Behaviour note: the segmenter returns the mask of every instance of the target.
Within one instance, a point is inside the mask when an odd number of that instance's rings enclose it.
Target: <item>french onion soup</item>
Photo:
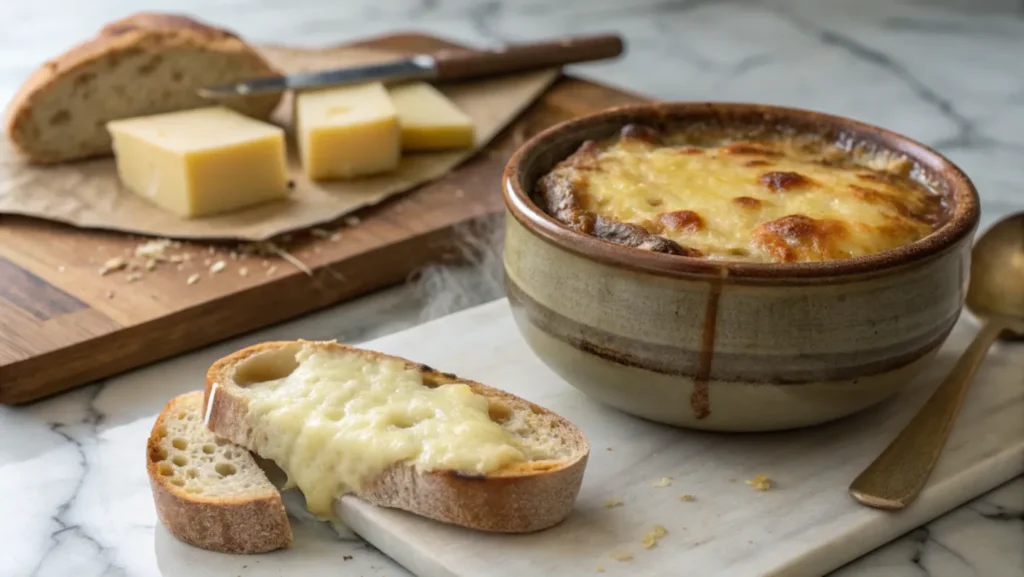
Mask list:
[[[912,162],[887,152],[873,152],[864,147],[842,145],[820,136],[759,131],[729,132],[718,129],[657,130],[645,125],[629,124],[615,137],[599,141],[587,140],[571,155],[538,180],[538,203],[548,214],[570,229],[615,243],[661,253],[721,260],[773,263],[832,261],[873,254],[909,244],[929,235],[949,218],[942,196],[914,178]]]

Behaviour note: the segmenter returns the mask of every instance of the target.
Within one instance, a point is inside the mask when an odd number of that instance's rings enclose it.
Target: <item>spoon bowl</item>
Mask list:
[[[972,261],[966,306],[984,322],[977,335],[946,378],[916,415],[885,451],[854,480],[850,487],[850,494],[862,504],[881,509],[897,510],[905,508],[919,495],[937,461],[975,374],[986,356],[988,349],[997,338],[1018,339],[1024,336],[1024,213],[1017,213],[997,222],[978,241],[972,250]]]
[[[1024,212],[1010,216],[996,223],[979,239],[973,249],[969,288],[965,304],[971,312],[981,318],[996,319],[1009,325],[1002,338],[1024,339]]]

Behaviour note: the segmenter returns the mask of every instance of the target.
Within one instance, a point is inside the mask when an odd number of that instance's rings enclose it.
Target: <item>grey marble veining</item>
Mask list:
[[[500,0],[180,0],[132,0],[0,2],[0,102],[6,102],[36,65],[89,35],[105,22],[139,9],[181,10],[229,27],[254,41],[312,45],[336,43],[399,30],[420,30],[479,46],[559,35],[615,30],[627,36],[629,54],[620,61],[574,67],[571,71],[660,99],[755,101],[805,107],[845,115],[894,129],[935,147],[958,163],[976,183],[983,199],[983,227],[1005,213],[1024,210],[1024,4],[1019,0],[762,0]],[[154,415],[173,394],[196,388],[208,363],[238,347],[269,338],[337,338],[348,343],[366,340],[502,295],[496,253],[485,250],[477,267],[463,270],[431,269],[417,282],[161,363],[24,408],[0,410],[0,576],[92,576],[176,573],[153,558],[155,548],[176,546],[156,522],[141,465],[141,445]],[[1024,480],[1019,477],[834,573],[839,577],[967,576],[1006,577],[1024,575]],[[358,543],[341,542],[327,554],[352,556],[339,575],[404,575],[390,560]],[[140,439],[138,447],[126,452],[124,438]]]

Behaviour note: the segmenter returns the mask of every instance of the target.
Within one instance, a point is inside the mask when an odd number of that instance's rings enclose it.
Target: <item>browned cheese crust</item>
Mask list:
[[[167,456],[160,442],[167,433],[166,422],[170,416],[183,410],[188,397],[203,395],[199,390],[172,399],[159,414],[147,443],[146,466],[158,517],[169,532],[181,541],[200,548],[224,553],[243,554],[261,553],[288,547],[292,544],[292,533],[284,506],[279,493],[275,490],[256,496],[249,494],[234,496],[211,496],[189,492],[169,482],[170,477],[162,474],[159,468]]]
[[[142,12],[107,24],[92,38],[45,62],[24,82],[8,104],[5,128],[14,150],[28,161],[39,164],[49,164],[110,154],[109,146],[95,150],[84,150],[73,158],[33,147],[41,129],[33,119],[33,110],[42,96],[66,79],[74,78],[75,90],[88,91],[88,86],[94,79],[95,74],[87,69],[105,61],[112,69],[119,61],[142,54],[152,54],[150,61],[135,71],[140,77],[147,73],[146,66],[158,67],[163,51],[186,47],[233,56],[238,59],[238,68],[251,70],[254,77],[277,74],[276,70],[254,49],[232,32],[206,24],[182,15]],[[242,99],[230,105],[256,118],[268,118],[280,101],[280,94]],[[48,130],[58,129],[68,123],[68,111],[56,111],[46,122]],[[194,106],[202,105],[202,100],[196,100]]]
[[[769,262],[797,262],[837,260],[885,250],[923,238],[942,225],[950,215],[943,198],[909,176],[912,167],[906,159],[882,156],[861,158],[819,138],[757,135],[765,141],[750,140],[721,130],[663,132],[648,126],[633,124],[624,126],[617,137],[601,141],[587,141],[537,181],[535,200],[542,209],[566,228],[624,246],[673,255],[732,260],[761,260]],[[685,171],[687,167],[698,167],[701,156],[714,166],[726,166],[731,172],[718,188],[720,196],[736,191],[715,214],[693,210],[677,190],[686,190],[686,184],[664,196],[666,173],[650,176],[659,170]],[[815,194],[858,203],[879,214],[842,216],[814,214],[814,205],[798,199],[797,194],[809,198]],[[618,213],[604,208],[609,196],[626,194],[630,181],[608,184],[611,173],[636,179],[638,189],[654,191]],[[783,206],[793,206],[813,212],[780,212]],[[623,154],[635,154],[636,164],[624,165]],[[794,165],[812,169],[809,175],[794,169]],[[829,171],[843,175],[841,180],[831,181]],[[593,190],[597,180],[604,184],[599,193]],[[673,157],[655,156],[668,150]],[[815,174],[825,174],[825,181],[817,180]]]
[[[321,349],[356,352],[372,359],[389,359],[404,363],[407,367],[421,371],[426,386],[435,386],[456,382],[465,384],[490,401],[491,419],[499,422],[512,411],[530,411],[552,421],[564,443],[572,449],[572,457],[564,460],[518,463],[486,476],[468,475],[453,471],[438,470],[420,473],[409,466],[398,464],[387,470],[357,496],[375,505],[400,509],[439,521],[478,530],[509,533],[533,532],[550,527],[564,520],[571,511],[580,488],[589,453],[589,446],[581,430],[570,422],[546,409],[503,391],[457,377],[405,359],[330,342],[301,342]],[[296,342],[281,341],[264,343],[245,348],[215,362],[207,373],[204,407],[208,426],[218,435],[246,447],[253,447],[253,433],[246,420],[248,410],[247,401],[231,377],[235,367],[250,357],[284,347],[294,347]],[[212,405],[208,399],[215,386]]]

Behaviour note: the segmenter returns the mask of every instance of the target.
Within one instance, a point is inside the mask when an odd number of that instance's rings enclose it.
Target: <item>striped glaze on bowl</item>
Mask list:
[[[714,103],[662,103],[614,109],[558,125],[532,138],[512,157],[505,172],[506,230],[504,257],[507,293],[517,325],[534,352],[562,378],[594,399],[637,416],[677,426],[724,431],[766,431],[812,425],[849,415],[886,399],[913,379],[940,347],[959,316],[965,296],[971,244],[978,220],[978,197],[970,181],[957,167],[934,151],[903,136],[850,120],[807,111],[757,105]],[[565,228],[531,200],[536,180],[586,140],[612,136],[628,122],[684,125],[710,119],[723,123],[760,121],[828,135],[843,135],[902,154],[917,164],[950,205],[951,218],[932,234],[916,242],[874,255],[836,261],[775,264],[725,262],[662,254],[617,245]]]

